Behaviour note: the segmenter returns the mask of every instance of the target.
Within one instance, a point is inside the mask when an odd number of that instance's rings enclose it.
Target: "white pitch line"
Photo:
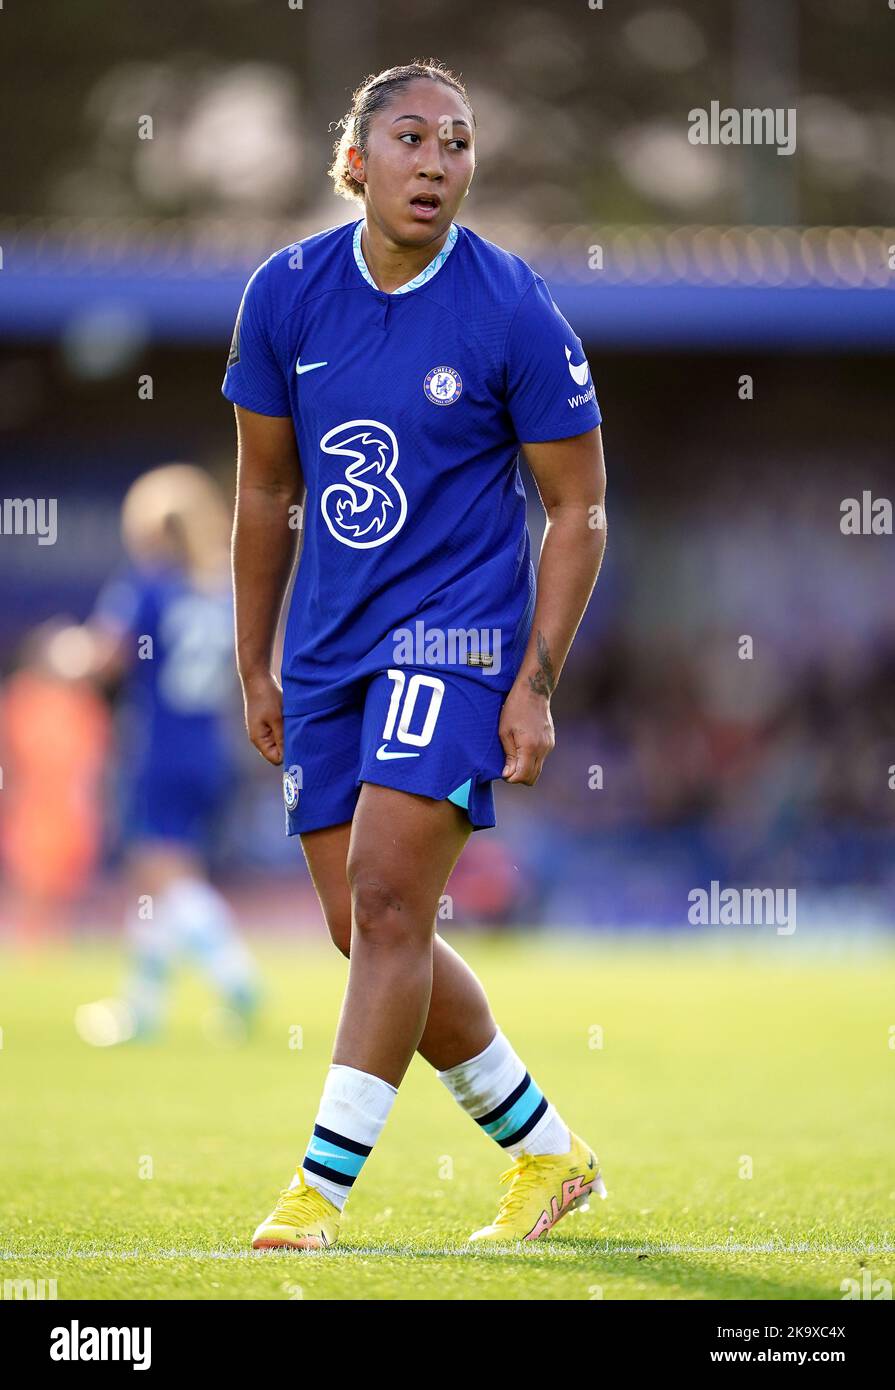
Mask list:
[[[895,1252],[895,1244],[812,1245],[805,1243],[790,1245],[748,1243],[703,1245],[651,1245],[592,1248],[585,1251],[578,1246],[540,1245],[532,1242],[526,1246],[507,1244],[473,1252],[464,1248],[429,1247],[408,1249],[335,1247],[326,1252],[201,1250],[192,1249],[157,1251],[76,1251],[62,1254],[39,1251],[0,1251],[0,1260],[20,1262],[30,1260],[65,1262],[73,1260],[95,1260],[116,1261],[143,1260],[149,1263],[168,1260],[266,1260],[273,1254],[287,1260],[297,1255],[326,1255],[327,1259],[377,1256],[381,1258],[412,1258],[416,1256],[468,1257],[474,1254],[477,1259],[510,1252],[529,1258],[529,1252],[564,1256],[572,1260],[583,1255],[606,1257],[622,1255],[653,1256],[680,1254],[756,1254],[789,1255],[798,1254],[875,1255]]]

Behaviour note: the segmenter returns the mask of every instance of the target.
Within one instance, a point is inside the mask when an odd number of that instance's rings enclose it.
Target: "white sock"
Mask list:
[[[523,1153],[544,1155],[569,1153],[572,1134],[529,1075],[523,1063],[499,1028],[494,1039],[480,1054],[437,1075],[465,1111],[503,1148],[516,1157]]]
[[[171,883],[160,896],[159,909],[169,921],[181,953],[195,962],[227,1000],[239,1004],[250,1003],[257,991],[257,979],[254,964],[239,934],[235,917],[224,897],[209,883],[197,878],[181,878]]]
[[[328,1072],[313,1133],[302,1166],[305,1182],[320,1191],[341,1210],[364,1163],[381,1133],[398,1090],[379,1077],[345,1065],[332,1064]],[[297,1173],[289,1186],[297,1186],[300,1180]]]
[[[153,1032],[164,1022],[172,962],[176,954],[177,946],[169,918],[164,911],[155,911],[153,918],[144,920],[134,910],[128,915],[125,932],[129,953],[128,975],[123,992],[125,1000],[132,1012],[138,1031]]]

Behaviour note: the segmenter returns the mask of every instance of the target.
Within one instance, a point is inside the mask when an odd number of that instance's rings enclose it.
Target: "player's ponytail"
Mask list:
[[[333,160],[328,172],[338,196],[363,203],[365,196],[364,185],[355,180],[349,170],[348,151],[353,144],[366,154],[370,123],[374,114],[388,105],[397,90],[416,80],[427,79],[440,82],[457,93],[468,107],[474,126],[475,118],[465,87],[459,78],[439,60],[433,58],[387,69],[367,77],[354,92],[349,110],[336,125],[342,132],[334,145]]]

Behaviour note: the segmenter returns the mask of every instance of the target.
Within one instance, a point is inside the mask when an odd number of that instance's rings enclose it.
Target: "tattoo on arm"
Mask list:
[[[553,693],[556,681],[553,664],[546,641],[539,629],[537,636],[538,671],[528,678],[530,687],[534,693],[548,697]]]

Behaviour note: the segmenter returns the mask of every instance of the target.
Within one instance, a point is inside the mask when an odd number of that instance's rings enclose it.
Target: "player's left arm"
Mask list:
[[[555,742],[550,702],[572,642],[597,579],[606,543],[605,472],[600,427],[596,427],[583,434],[553,441],[521,444],[547,516],[537,575],[537,596],[530,637],[519,672],[502,709],[499,731],[507,762],[502,775],[507,782],[534,785]]]

